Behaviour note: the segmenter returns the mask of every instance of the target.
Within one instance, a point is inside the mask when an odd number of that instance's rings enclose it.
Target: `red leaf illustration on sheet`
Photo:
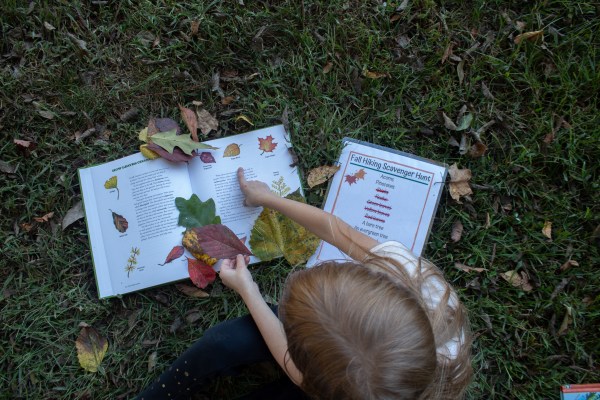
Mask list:
[[[352,175],[346,175],[345,177],[345,181],[349,183],[349,185],[355,184],[357,180],[356,176]]]
[[[209,284],[213,282],[216,278],[216,273],[212,267],[200,260],[188,258],[188,271],[191,279],[194,285],[201,289],[203,289]]]
[[[111,210],[110,210],[112,214],[114,226],[121,233],[125,233],[128,228],[128,222],[123,216],[116,213]]]
[[[226,259],[235,258],[238,254],[247,255],[253,255],[250,251],[230,229],[224,225],[220,224],[212,224],[196,228],[191,229],[196,235],[198,244],[202,249],[204,253],[213,258],[220,259]]]
[[[164,263],[158,265],[163,266],[177,259],[183,255],[184,251],[184,247],[182,246],[175,246],[169,253],[166,258]]]
[[[202,162],[207,163],[216,163],[216,161],[213,155],[209,152],[202,152],[199,157]]]
[[[269,135],[265,138],[258,138],[259,142],[259,150],[262,150],[264,154],[264,152],[273,152],[277,145],[277,143],[273,142],[274,138],[270,135]]]

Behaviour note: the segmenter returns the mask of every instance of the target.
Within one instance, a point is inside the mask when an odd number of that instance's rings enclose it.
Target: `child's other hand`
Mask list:
[[[234,259],[224,259],[220,268],[220,278],[226,286],[234,290],[239,294],[243,296],[249,293],[257,287],[247,267],[249,260],[248,256],[239,255]]]
[[[240,185],[240,187],[245,196],[244,205],[254,207],[261,206],[265,197],[272,195],[270,188],[264,183],[259,181],[246,181],[244,174],[244,169],[240,167],[237,171],[238,180]]]

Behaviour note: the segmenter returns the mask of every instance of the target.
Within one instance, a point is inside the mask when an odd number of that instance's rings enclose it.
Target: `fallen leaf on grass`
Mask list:
[[[457,73],[459,80],[459,85],[462,85],[465,76],[464,69],[464,65],[465,61],[463,60],[461,60],[457,65]]]
[[[47,119],[51,120],[54,119],[55,115],[55,114],[49,111],[43,110],[38,110],[38,114],[44,118]]]
[[[569,326],[572,322],[572,307],[568,306],[565,306],[566,310],[565,315],[562,322],[560,327],[557,333],[559,336],[562,335],[566,334],[568,332]]]
[[[363,74],[366,78],[373,79],[380,79],[382,78],[387,77],[390,75],[388,73],[378,72],[366,70],[363,73]]]
[[[78,359],[81,367],[90,372],[96,372],[104,357],[108,348],[108,342],[106,338],[102,336],[92,327],[87,326],[82,328],[78,337],[75,342],[78,355]]]
[[[119,118],[121,121],[126,122],[131,121],[138,117],[140,111],[136,108],[131,108],[120,115]]]
[[[183,255],[184,251],[184,247],[182,246],[174,246],[167,256],[163,264],[159,264],[159,266],[163,266],[179,258]]]
[[[85,52],[87,52],[88,51],[86,42],[77,38],[77,37],[70,33],[67,33],[67,36],[76,44],[79,49]]]
[[[196,149],[210,149],[214,150],[217,148],[203,143],[199,143],[193,140],[188,135],[177,135],[175,130],[164,132],[160,132],[153,135],[149,138],[153,143],[161,147],[169,153],[173,153],[173,149],[176,147],[182,150],[185,154],[193,156]]]
[[[463,224],[459,221],[455,221],[452,226],[451,234],[451,238],[453,242],[457,243],[461,239],[463,231]]]
[[[542,229],[542,234],[551,240],[552,238],[552,222],[550,221],[545,221],[544,225]]]
[[[461,203],[460,199],[461,197],[470,195],[473,193],[469,184],[469,182],[472,176],[470,169],[458,169],[457,164],[453,164],[448,171],[451,179],[449,183],[449,190],[451,197],[459,203]]]
[[[464,115],[460,118],[459,124],[456,128],[457,131],[460,131],[468,129],[471,125],[473,120],[473,113],[469,113]]]
[[[456,268],[465,272],[475,272],[480,273],[487,270],[486,268],[476,267],[470,267],[458,262],[455,262],[455,266]]]
[[[169,330],[171,333],[175,333],[183,326],[183,322],[181,318],[179,317],[177,317],[173,322],[170,327]]]
[[[254,126],[253,122],[246,116],[244,115],[240,115],[236,117],[235,122],[239,122],[237,121],[242,120],[249,124],[249,125]]]
[[[340,166],[320,166],[309,171],[307,179],[307,182],[310,188],[312,188],[327,181],[330,178],[340,169]]]
[[[481,85],[482,92],[484,96],[485,97],[490,100],[494,100],[494,97],[491,92],[487,85],[482,80]]]
[[[216,279],[216,273],[212,267],[201,260],[196,259],[188,258],[188,270],[190,278],[192,281],[198,288],[203,289],[211,283]]]
[[[331,70],[333,66],[333,63],[331,62],[327,62],[327,64],[323,67],[322,71],[324,74],[328,74]]]
[[[35,221],[40,223],[47,222],[53,217],[54,213],[55,212],[50,212],[40,217],[35,217],[34,219]]]
[[[190,28],[191,32],[191,36],[195,36],[198,35],[199,27],[200,23],[198,20],[194,20],[191,22],[191,26]]]
[[[514,42],[516,44],[520,44],[523,40],[534,41],[543,38],[543,30],[538,30],[540,31],[533,31],[527,32],[520,34],[515,37]]]
[[[201,130],[202,134],[206,136],[212,130],[217,130],[219,125],[218,120],[214,117],[207,111],[204,109],[200,109],[202,110],[197,111],[198,122],[198,126]]]
[[[529,282],[529,278],[523,270],[520,275],[516,270],[511,270],[499,275],[513,286],[520,288],[524,291],[528,292],[532,290],[533,288]]]
[[[69,226],[76,221],[84,217],[83,204],[81,200],[69,209],[63,218],[62,223],[62,229],[63,231]]]
[[[176,284],[175,286],[177,290],[178,290],[182,293],[190,297],[199,298],[204,298],[209,297],[208,293],[196,287],[190,285],[182,284]]]
[[[573,260],[569,259],[571,260],[568,260],[560,267],[560,271],[564,272],[565,271],[572,267],[580,266],[579,265],[579,263],[577,261]]]
[[[7,162],[3,161],[0,161],[0,171],[7,174],[13,174],[16,172],[16,168]]]
[[[56,29],[54,26],[49,23],[45,21],[43,23],[44,28],[48,30],[48,31],[52,31]]]
[[[156,365],[157,353],[155,350],[153,353],[151,353],[148,359],[148,372],[152,372],[154,369]]]
[[[196,113],[192,110],[181,105],[179,105],[180,113],[181,111],[181,116],[185,123],[192,136],[192,140],[195,142],[199,142],[198,136],[197,134],[198,122]]]
[[[479,141],[476,141],[470,148],[468,152],[469,156],[473,158],[478,158],[483,156],[487,150],[487,146],[483,143]]]
[[[457,127],[455,123],[443,112],[442,111],[442,115],[444,120],[444,124],[446,128],[451,130],[456,131],[457,129]]]
[[[32,141],[17,139],[13,139],[13,143],[16,145],[18,150],[20,151],[23,156],[28,157],[33,150],[37,147],[36,143]]]
[[[453,53],[453,49],[455,44],[454,42],[450,42],[447,46],[441,59],[441,63],[443,64],[447,61],[448,57],[452,55]]]
[[[235,96],[227,96],[223,98],[222,97],[221,104],[224,105],[228,105],[232,103],[236,99]]]

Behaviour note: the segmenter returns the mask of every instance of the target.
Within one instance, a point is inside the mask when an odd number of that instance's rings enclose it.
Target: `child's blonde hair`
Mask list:
[[[365,263],[347,262],[326,262],[313,268],[296,272],[289,277],[280,302],[279,313],[288,341],[289,355],[303,376],[302,389],[312,397],[323,399],[453,399],[461,397],[471,377],[470,352],[470,334],[464,309],[438,269],[427,261],[417,274],[411,274],[396,259],[372,255]],[[429,284],[429,278],[445,285],[440,301],[432,310],[423,296],[423,285]],[[457,354],[452,355],[438,350],[454,339],[458,341]]]

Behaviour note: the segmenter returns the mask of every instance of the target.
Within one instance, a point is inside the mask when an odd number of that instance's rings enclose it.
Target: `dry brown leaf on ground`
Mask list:
[[[449,183],[449,189],[451,197],[459,203],[461,203],[460,199],[461,197],[470,195],[473,193],[469,184],[469,182],[472,176],[470,169],[458,169],[457,164],[453,164],[448,171],[451,179]]]
[[[198,126],[200,129],[203,135],[207,135],[211,130],[217,130],[219,125],[218,120],[207,111],[204,109],[200,109],[202,110],[197,111],[198,122]]]
[[[385,77],[389,77],[389,75],[388,73],[378,72],[366,70],[365,71],[363,74],[366,78],[373,79],[380,79]]]
[[[34,219],[35,221],[40,223],[47,222],[53,217],[54,213],[55,212],[50,212],[40,217],[34,217]]]
[[[325,74],[329,73],[333,67],[333,63],[331,62],[327,62],[321,71]]]
[[[527,274],[523,271],[519,274],[516,270],[511,270],[500,274],[501,277],[512,285],[512,286],[520,288],[524,291],[528,292],[532,290],[533,288],[529,282],[529,278]]]
[[[469,156],[473,158],[478,158],[483,156],[487,150],[487,147],[483,142],[477,141],[470,148],[468,152]]]
[[[534,41],[543,38],[543,30],[538,30],[540,31],[533,31],[527,32],[520,34],[515,37],[514,42],[516,44],[520,44],[523,40]]]
[[[442,111],[442,115],[444,120],[444,124],[446,128],[451,130],[456,131],[457,129],[457,127],[455,123],[443,112]]]
[[[157,353],[155,350],[153,353],[151,353],[148,359],[148,372],[152,372],[154,369],[156,365]]]
[[[552,238],[552,222],[550,221],[545,221],[544,225],[542,229],[542,234],[546,237],[551,240]]]
[[[307,178],[307,182],[310,188],[312,188],[327,181],[330,178],[340,169],[340,166],[320,166],[309,171],[308,177]]]
[[[63,218],[62,223],[62,229],[63,231],[69,226],[76,221],[84,217],[83,202],[80,200],[72,207],[67,212]]]
[[[565,315],[562,322],[560,327],[557,333],[559,336],[562,335],[566,334],[568,332],[569,326],[572,322],[573,321],[572,316],[572,307],[568,306],[565,306],[566,310]]]
[[[461,239],[463,231],[463,224],[459,221],[455,221],[452,226],[451,234],[451,238],[453,242],[457,243]]]
[[[569,269],[569,268],[579,266],[579,264],[577,261],[569,259],[564,263],[561,265],[560,270],[560,271],[564,271],[563,272]]]
[[[180,108],[182,118],[186,125],[192,136],[193,141],[200,142],[197,134],[198,123],[198,119],[194,111],[179,104],[179,110]]]
[[[480,273],[487,270],[486,268],[476,267],[471,267],[461,263],[457,262],[455,262],[455,266],[456,268],[465,272],[475,272]]]
[[[191,36],[194,36],[198,35],[199,28],[200,22],[197,20],[192,20],[191,23],[190,30]]]
[[[183,284],[176,284],[175,286],[177,290],[190,297],[199,298],[203,298],[210,297],[208,293],[194,286]]]

